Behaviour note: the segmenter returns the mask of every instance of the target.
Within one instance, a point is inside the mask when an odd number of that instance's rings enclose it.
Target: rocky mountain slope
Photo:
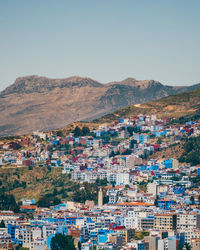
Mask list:
[[[139,104],[135,104],[122,108],[115,112],[106,115],[100,118],[92,121],[96,123],[101,123],[110,122],[119,118],[120,117],[129,117],[134,116],[140,114],[155,114],[161,118],[166,117],[174,118],[173,122],[180,123],[183,119],[183,121],[190,120],[196,120],[200,119],[200,85],[199,88],[193,90],[166,97],[160,99],[145,103]]]
[[[45,77],[33,76],[21,77],[16,79],[15,83],[10,86],[0,93],[0,136],[7,135],[30,133],[35,130],[49,130],[63,127],[73,121],[88,120],[94,119],[115,111],[123,107],[133,104],[143,103],[163,97],[190,90],[200,87],[200,83],[189,87],[176,87],[163,85],[159,82],[151,80],[140,81],[133,78],[128,78],[123,81],[103,84],[89,78],[73,77],[62,79],[50,79]]]

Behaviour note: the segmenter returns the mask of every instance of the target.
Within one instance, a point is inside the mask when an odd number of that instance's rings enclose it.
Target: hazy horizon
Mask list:
[[[44,76],[50,78],[67,78],[73,76],[89,77],[102,83],[122,80],[128,77],[132,77],[138,80],[156,80],[163,84],[176,86],[185,85],[192,85],[200,82],[200,52],[199,48],[200,40],[200,18],[199,14],[200,6],[200,1],[195,0],[191,2],[186,0],[164,1],[129,0],[123,1],[118,0],[102,1],[87,0],[83,1],[58,1],[48,0],[41,1],[37,0],[33,1],[19,0],[21,1],[0,1],[0,29],[1,33],[0,46],[0,92],[13,83],[17,77],[32,75]]]

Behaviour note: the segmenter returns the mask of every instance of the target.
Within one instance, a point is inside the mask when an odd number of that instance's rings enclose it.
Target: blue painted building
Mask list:
[[[9,224],[7,225],[8,229],[8,234],[12,235],[11,236],[11,239],[14,240],[15,238],[15,232],[16,228],[19,228],[19,226]]]
[[[175,186],[173,189],[174,194],[185,194],[185,188],[180,186]]]
[[[98,243],[106,243],[108,239],[108,234],[114,232],[108,229],[100,229],[97,234],[98,236]]]
[[[76,218],[74,217],[66,217],[65,220],[66,220],[66,224],[69,225],[76,225]]]
[[[169,159],[164,161],[165,168],[168,168],[166,169],[171,168],[172,168],[172,161],[170,157]]]
[[[169,210],[170,209],[170,205],[173,205],[175,202],[172,200],[165,199],[163,200],[158,200],[158,207],[163,208],[161,209]]]
[[[149,135],[143,134],[134,134],[133,136],[134,140],[135,140],[139,143],[143,144],[149,142]]]
[[[147,169],[147,166],[144,165],[140,167],[140,170],[143,171]]]
[[[157,165],[152,165],[148,167],[148,170],[153,171],[157,171],[159,168],[159,166]]]

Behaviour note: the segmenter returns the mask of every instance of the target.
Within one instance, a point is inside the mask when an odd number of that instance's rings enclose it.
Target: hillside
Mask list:
[[[116,112],[106,115],[99,119],[96,119],[95,122],[99,123],[110,122],[113,120],[117,119],[120,117],[128,117],[140,114],[157,114],[158,117],[170,117],[179,118],[183,116],[185,117],[189,116],[198,115],[200,114],[200,88],[187,92],[181,93],[174,95],[162,98],[161,99],[146,103],[142,104],[137,104],[126,107],[121,109]]]
[[[21,77],[16,79],[15,83],[10,86],[0,93],[0,136],[22,134],[30,133],[36,130],[50,130],[64,127],[71,122],[83,120],[88,121],[95,119],[104,115],[115,111],[123,107],[133,104],[146,102],[181,92],[190,90],[200,86],[199,84],[188,87],[180,87],[166,86],[156,81],[150,80],[140,81],[133,78],[128,78],[120,82],[115,82],[103,84],[89,78],[73,77],[62,79],[50,79],[45,77],[33,76]]]
[[[28,169],[27,167],[20,167],[18,168],[14,167],[10,167],[0,168],[1,173],[0,182],[4,184],[0,187],[6,191],[14,195],[17,200],[23,197],[30,198],[35,198],[37,199],[44,194],[53,192],[55,186],[59,190],[64,187],[70,186],[71,183],[66,175],[61,174],[62,168],[56,168],[52,169],[45,166],[41,167],[36,166],[32,169]]]

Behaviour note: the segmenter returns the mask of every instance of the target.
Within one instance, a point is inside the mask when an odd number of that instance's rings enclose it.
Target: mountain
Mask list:
[[[63,127],[73,121],[77,121],[84,120],[88,121],[102,116],[115,111],[121,108],[132,104],[148,102],[152,100],[156,100],[162,97],[198,88],[200,84],[195,85],[188,87],[177,87],[164,85],[157,81],[151,80],[140,81],[133,78],[128,78],[120,82],[114,82],[103,84],[89,78],[84,78],[76,76],[63,79],[50,79],[46,77],[41,77],[34,75],[32,76],[20,77],[10,86],[0,93],[0,136],[9,135],[30,133],[36,130],[49,130]]]
[[[115,112],[106,115],[92,122],[101,123],[110,122],[119,118],[120,117],[129,117],[134,116],[140,114],[156,114],[159,118],[168,117],[173,118],[179,123],[183,122],[187,120],[195,120],[200,119],[200,87],[199,85],[195,85],[199,88],[195,89],[194,87],[190,87],[191,91],[181,93],[156,100],[149,102],[141,104],[135,104],[122,108]]]

